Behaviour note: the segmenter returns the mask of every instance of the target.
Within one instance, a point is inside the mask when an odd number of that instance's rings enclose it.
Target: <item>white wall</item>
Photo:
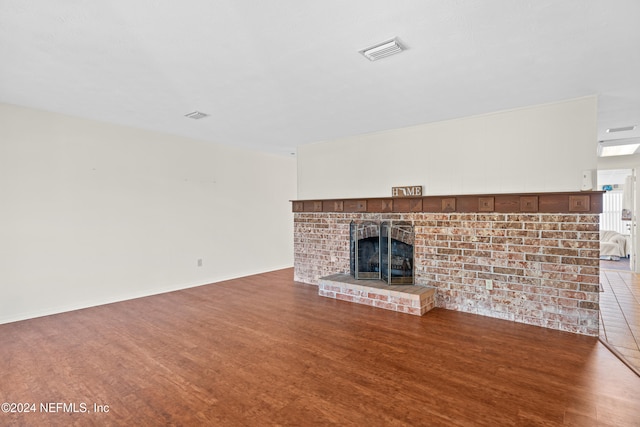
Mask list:
[[[236,149],[194,140],[0,104],[0,323],[147,295],[292,266],[293,258],[291,199],[295,198],[295,160]],[[203,267],[197,267],[197,259],[203,259]]]
[[[637,169],[640,165],[640,154],[634,154],[636,155],[614,156],[608,157],[598,158],[597,165],[598,170],[625,169]]]
[[[593,96],[562,102],[416,126],[313,144],[298,147],[298,199],[366,197],[389,197],[393,186],[424,185],[424,195],[448,195],[525,192],[577,191],[581,189],[582,170],[596,170],[597,158],[596,147],[597,133],[596,122],[597,98]]]

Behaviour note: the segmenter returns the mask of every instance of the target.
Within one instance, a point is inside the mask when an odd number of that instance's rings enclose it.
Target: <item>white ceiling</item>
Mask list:
[[[0,102],[8,103],[281,154],[290,155],[300,144],[590,95],[599,95],[598,139],[640,137],[640,129],[611,136],[605,133],[606,128],[640,124],[640,1],[636,0],[207,0],[0,0]],[[371,63],[358,53],[360,49],[397,36],[409,48],[406,52]],[[196,109],[212,116],[197,121],[183,116]]]

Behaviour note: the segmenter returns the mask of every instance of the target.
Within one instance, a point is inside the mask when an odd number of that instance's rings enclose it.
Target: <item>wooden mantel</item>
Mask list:
[[[416,212],[449,213],[453,212],[468,213],[475,212],[522,213],[580,213],[597,214],[602,212],[602,191],[584,192],[521,193],[511,194],[457,195],[411,197],[362,198],[307,200],[292,200],[292,209],[294,213],[311,212],[336,212],[405,213]]]

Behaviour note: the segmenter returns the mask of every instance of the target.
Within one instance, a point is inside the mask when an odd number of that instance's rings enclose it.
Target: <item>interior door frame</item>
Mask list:
[[[637,185],[636,168],[631,168],[632,183],[633,187],[631,192],[627,192],[632,195],[633,200],[631,202],[632,210],[632,220],[630,226],[630,237],[632,244],[632,249],[630,255],[630,270],[633,272],[638,273],[637,253],[638,244],[639,244],[637,232],[637,213],[638,207],[636,203],[638,199],[637,190],[638,190]]]

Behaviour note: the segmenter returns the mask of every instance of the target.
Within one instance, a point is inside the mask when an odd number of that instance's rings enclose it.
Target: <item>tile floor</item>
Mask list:
[[[636,274],[629,271],[619,270],[611,270],[601,265],[600,275],[603,290],[600,294],[600,337],[606,341],[625,357],[630,364],[640,370],[640,274]]]
[[[629,258],[623,258],[616,261],[612,260],[600,260],[600,268],[603,269],[626,270],[630,270],[630,262]]]

